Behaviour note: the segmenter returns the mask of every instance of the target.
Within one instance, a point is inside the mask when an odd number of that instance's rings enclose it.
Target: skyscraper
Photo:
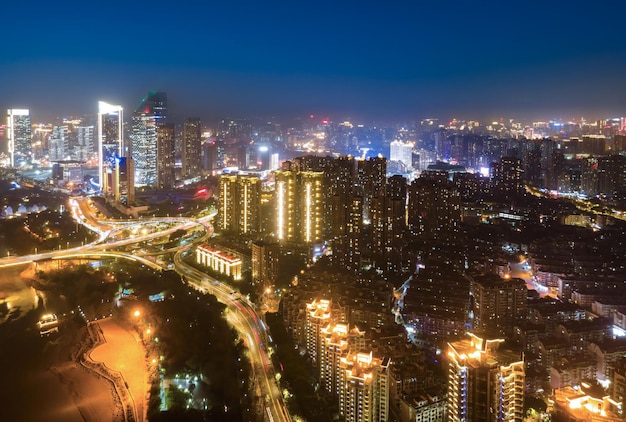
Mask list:
[[[54,125],[50,141],[49,156],[51,161],[61,161],[66,159],[69,152],[69,130],[67,125]]]
[[[89,159],[93,152],[94,130],[94,126],[79,126],[76,128],[77,134],[76,158],[81,161],[85,161]]]
[[[123,133],[123,108],[119,105],[113,105],[100,101],[98,104],[98,155],[99,161],[98,165],[100,178],[99,182],[102,193],[106,195],[112,194],[116,196],[117,186],[113,180],[116,169],[116,158],[125,156]]]
[[[170,189],[174,187],[175,179],[175,171],[174,167],[175,163],[175,128],[173,123],[169,123],[158,121],[156,124],[156,135],[157,139],[156,148],[156,163],[157,177],[156,184],[159,189]]]
[[[524,415],[524,362],[521,354],[503,350],[499,350],[499,345],[505,340],[499,339],[488,340],[469,334],[467,338],[448,344],[447,358],[448,362],[448,382],[447,403],[448,421],[453,422],[509,421],[513,422],[522,420]]]
[[[276,219],[276,234],[279,240],[284,241],[310,243],[323,239],[322,231],[324,226],[323,217],[325,196],[323,190],[323,172],[307,171],[299,171],[295,169],[289,169],[289,164],[286,165],[288,169],[276,171],[274,175],[275,179]]]
[[[199,176],[201,173],[201,126],[199,118],[189,118],[184,121],[183,132],[182,161],[182,174],[184,178],[189,178]]]
[[[259,232],[260,228],[259,224],[260,220],[259,217],[261,193],[261,181],[258,176],[246,175],[227,174],[219,177],[220,193],[219,218],[219,226],[223,231],[241,234],[254,234]]]
[[[157,123],[166,121],[167,114],[167,98],[165,92],[157,92],[151,91],[141,102],[133,114],[132,121],[131,142],[130,151],[135,163],[135,186],[157,186]]]
[[[8,109],[7,114],[7,125],[10,161],[11,167],[19,167],[29,163],[32,155],[31,138],[31,121],[28,109]]]

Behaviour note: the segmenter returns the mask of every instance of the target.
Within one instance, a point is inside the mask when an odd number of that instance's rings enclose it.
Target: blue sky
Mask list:
[[[549,0],[517,2],[417,1],[248,1],[114,1],[102,2],[72,1],[46,2],[34,0],[27,5],[11,2],[2,9],[3,52],[0,56],[0,107],[29,107],[34,118],[94,112],[98,100],[106,100],[132,110],[149,90],[167,91],[171,114],[178,118],[197,116],[213,120],[223,116],[325,113],[334,116],[418,118],[432,116],[465,118],[606,116],[626,114],[624,72],[626,61],[626,45],[621,34],[626,3],[610,0],[593,4],[576,0],[566,3]]]

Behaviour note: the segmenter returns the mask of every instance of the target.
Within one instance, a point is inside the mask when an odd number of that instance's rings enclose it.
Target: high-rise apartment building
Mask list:
[[[189,178],[196,177],[201,175],[201,126],[199,118],[189,118],[185,120],[183,127],[182,163],[182,174],[183,178]]]
[[[422,236],[436,240],[448,240],[456,238],[459,230],[461,218],[461,200],[460,195],[454,184],[447,179],[447,175],[432,174],[423,175],[409,186],[408,213],[408,225],[414,235]]]
[[[376,266],[382,270],[401,271],[402,250],[404,233],[406,226],[407,181],[403,176],[396,175],[389,178],[386,187],[384,196],[373,198],[371,208],[372,244],[372,256]]]
[[[347,357],[348,353],[354,353],[364,350],[365,346],[365,332],[360,330],[356,327],[350,328],[349,324],[331,324],[321,329],[320,336],[320,383],[323,390],[334,396],[338,396],[340,390],[341,368],[341,359]]]
[[[140,104],[133,113],[130,151],[135,163],[135,186],[157,186],[157,156],[158,152],[157,143],[158,122],[166,122],[167,114],[167,98],[165,92],[157,92],[151,91],[147,96],[143,98]]]
[[[97,124],[98,130],[98,164],[100,179],[99,181],[101,190],[104,195],[110,195],[119,196],[118,185],[114,183],[114,176],[116,169],[116,161],[121,157],[126,156],[123,133],[123,108],[119,105],[113,105],[100,101],[98,104],[98,120]]]
[[[357,271],[361,269],[361,264],[364,246],[363,233],[363,197],[358,195],[335,195],[332,198],[333,214],[332,212],[333,241],[333,249],[332,260],[342,267],[350,271]]]
[[[340,360],[339,403],[339,412],[346,422],[385,422],[389,420],[389,366],[391,362],[389,358],[379,359],[374,357],[371,353],[352,353]]]
[[[623,197],[626,193],[626,157],[621,155],[614,154],[609,156],[598,158],[597,172],[598,188],[599,193],[607,196],[616,198]]]
[[[8,109],[7,116],[8,150],[10,158],[10,163],[11,167],[19,167],[30,163],[32,157],[31,134],[31,121],[28,109]]]
[[[219,196],[218,225],[222,231],[240,234],[255,234],[259,232],[260,228],[260,218],[261,192],[262,186],[260,178],[254,175],[228,174],[220,176],[219,181],[220,191]]]
[[[357,160],[357,173],[356,184],[360,191],[359,193],[363,195],[363,212],[364,218],[368,220],[371,218],[370,207],[373,198],[383,196],[385,191],[386,179],[387,160],[383,157],[376,157],[365,160]]]
[[[251,244],[251,252],[252,258],[251,262],[252,270],[252,283],[254,284],[263,286],[263,290],[268,287],[276,283],[278,276],[278,266],[280,258],[280,244],[277,242],[256,241]]]
[[[504,339],[484,339],[470,333],[467,338],[448,344],[446,357],[448,366],[447,420],[451,422],[475,422],[508,421],[515,422],[523,420],[524,414],[524,363],[523,356],[519,353],[498,349]]]
[[[306,304],[305,329],[306,348],[314,367],[318,368],[320,364],[321,340],[322,329],[328,326],[331,321],[331,301],[323,299],[321,300],[316,300]]]
[[[523,176],[523,170],[522,161],[515,157],[503,157],[496,163],[492,164],[491,171],[491,178],[493,189],[495,193],[508,197],[519,195],[524,192]]]
[[[309,243],[320,241],[323,237],[325,196],[323,180],[324,172],[300,171],[292,169],[274,171],[276,211],[275,217],[276,225],[275,231],[277,238],[282,241]]]
[[[474,278],[471,289],[474,300],[474,313],[473,332],[479,334],[492,337],[511,336],[515,325],[520,323],[524,319],[526,311],[527,291],[525,281],[518,278],[502,278],[496,274],[492,274]]]

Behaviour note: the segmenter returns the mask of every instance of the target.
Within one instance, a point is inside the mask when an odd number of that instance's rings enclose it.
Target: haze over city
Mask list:
[[[410,119],[427,117],[475,119],[518,118],[602,118],[622,115],[626,86],[622,82],[626,53],[620,33],[624,2],[609,1],[592,10],[583,2],[532,1],[519,5],[454,1],[442,2],[394,2],[383,5],[376,2],[313,2],[305,4],[284,1],[264,2],[108,2],[104,5],[71,1],[60,3],[32,1],[26,13],[22,4],[10,3],[3,7],[3,32],[7,38],[0,61],[0,105],[4,108],[29,108],[35,121],[73,114],[94,113],[98,99],[134,109],[146,92],[156,90],[168,92],[171,114],[176,119],[194,115],[206,121],[224,116],[284,115],[323,113],[343,118]]]

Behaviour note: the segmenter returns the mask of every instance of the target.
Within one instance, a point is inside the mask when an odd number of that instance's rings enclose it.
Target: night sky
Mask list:
[[[56,116],[96,112],[98,99],[121,105],[130,113],[149,90],[167,91],[171,116],[181,119],[192,116],[211,119],[229,116],[274,116],[320,113],[335,117],[411,119],[427,117],[478,119],[505,117],[532,118],[614,117],[626,115],[626,41],[624,37],[626,2],[622,1],[460,1],[258,1],[246,0],[210,1],[35,1],[28,2],[6,1],[0,11],[3,40],[0,56],[0,108],[30,108],[34,122]]]

